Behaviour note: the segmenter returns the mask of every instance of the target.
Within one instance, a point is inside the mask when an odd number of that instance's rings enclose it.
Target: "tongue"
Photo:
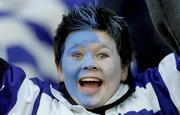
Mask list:
[[[99,88],[99,83],[97,82],[84,82],[83,85],[83,87],[90,90]]]

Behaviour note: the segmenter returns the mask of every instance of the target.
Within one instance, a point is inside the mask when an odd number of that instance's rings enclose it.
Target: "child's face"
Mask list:
[[[116,48],[116,45],[113,39],[106,32],[100,31],[88,30],[90,31],[77,31],[69,34],[65,43],[65,49],[62,58],[62,70],[60,70],[61,76],[64,79],[65,85],[70,95],[77,103],[82,105],[86,108],[91,109],[102,106],[114,95],[118,88],[121,81],[126,79],[127,68],[126,67],[122,69],[121,60]]]

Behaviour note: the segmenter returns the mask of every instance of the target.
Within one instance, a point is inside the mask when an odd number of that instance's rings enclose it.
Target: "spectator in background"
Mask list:
[[[24,68],[26,74],[31,77],[36,76],[40,77],[41,79],[45,79],[56,83],[60,81],[56,73],[53,58],[54,60],[53,47],[53,37],[58,24],[62,17],[62,15],[67,9],[65,4],[60,0],[1,0],[0,3],[0,41],[1,39],[0,46],[0,56],[6,59],[10,62]]]

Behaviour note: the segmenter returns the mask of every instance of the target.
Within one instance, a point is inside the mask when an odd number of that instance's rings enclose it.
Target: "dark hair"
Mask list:
[[[96,6],[89,5],[91,6],[82,6],[80,7],[76,6],[69,11],[70,12],[65,15],[63,15],[63,17],[62,21],[58,27],[56,32],[54,44],[55,56],[55,63],[61,66],[61,58],[64,51],[64,44],[67,37],[71,32],[80,30],[84,30],[95,29],[105,31],[110,34],[115,41],[117,48],[119,54],[122,60],[121,60],[123,65],[129,65],[129,64],[131,60],[132,52],[132,48],[131,41],[129,37],[128,27],[125,21],[124,22],[124,18],[119,16],[113,12],[107,9]]]

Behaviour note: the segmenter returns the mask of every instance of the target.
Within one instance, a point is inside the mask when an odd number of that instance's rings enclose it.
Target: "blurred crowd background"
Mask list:
[[[50,81],[58,83],[60,80],[57,74],[54,61],[53,42],[53,38],[56,29],[59,23],[61,22],[63,14],[68,12],[69,9],[73,7],[73,5],[89,4],[93,4],[98,2],[100,6],[106,7],[114,11],[121,16],[123,16],[129,25],[134,49],[134,55],[132,65],[132,72],[134,75],[145,70],[150,67],[156,67],[161,59],[166,55],[171,52],[169,48],[163,43],[155,31],[151,21],[145,0],[81,0],[0,0],[0,57],[4,58],[9,62],[22,67],[25,71],[28,77],[38,77],[41,79]]]

